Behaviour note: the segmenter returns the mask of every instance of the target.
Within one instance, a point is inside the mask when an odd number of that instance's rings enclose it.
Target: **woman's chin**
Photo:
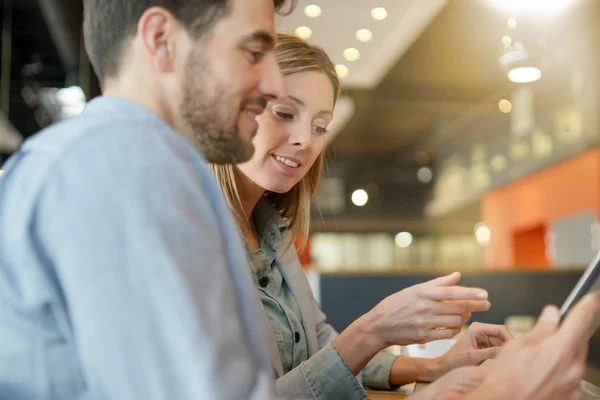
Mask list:
[[[275,184],[273,185],[269,185],[266,190],[272,193],[283,194],[288,192],[292,189],[293,185],[285,184]]]

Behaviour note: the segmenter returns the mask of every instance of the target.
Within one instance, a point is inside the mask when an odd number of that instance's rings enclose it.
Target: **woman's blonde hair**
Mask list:
[[[311,199],[315,192],[324,168],[324,155],[321,153],[306,175],[286,193],[278,193],[268,192],[266,195],[286,222],[294,238],[298,237],[302,238],[301,247],[305,244],[309,231]],[[275,52],[278,63],[284,76],[306,71],[320,71],[326,74],[330,80],[333,88],[333,99],[335,104],[341,92],[341,85],[333,63],[326,53],[321,47],[310,44],[294,35],[279,33],[277,37],[277,43]],[[211,164],[210,168],[215,178],[220,185],[228,203],[246,240],[251,236],[251,228],[248,222],[249,216],[245,215],[238,189],[237,176],[237,169],[231,164],[221,165]]]

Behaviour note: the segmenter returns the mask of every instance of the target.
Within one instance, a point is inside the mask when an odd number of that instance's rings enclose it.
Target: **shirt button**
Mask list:
[[[267,277],[261,277],[259,281],[259,285],[264,288],[268,286],[269,282],[269,278]]]
[[[297,344],[300,340],[300,334],[299,332],[295,332],[295,341]]]

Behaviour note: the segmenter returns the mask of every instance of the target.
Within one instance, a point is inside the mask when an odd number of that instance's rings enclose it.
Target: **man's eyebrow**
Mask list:
[[[275,43],[275,40],[271,34],[266,31],[257,31],[253,33],[242,38],[241,43],[244,44],[255,41],[262,42],[266,46],[270,48],[274,47]]]

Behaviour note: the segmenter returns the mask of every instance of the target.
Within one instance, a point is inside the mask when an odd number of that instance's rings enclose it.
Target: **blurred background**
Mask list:
[[[329,142],[327,171],[315,200],[311,238],[301,257],[306,267],[329,274],[443,270],[482,271],[581,270],[599,249],[600,173],[600,120],[597,112],[600,83],[600,0],[301,0],[291,16],[277,18],[278,30],[294,33],[325,48],[336,63],[338,74],[343,78],[344,94],[337,106]],[[0,164],[27,138],[52,122],[79,114],[90,99],[100,94],[98,83],[81,44],[82,5],[80,0],[3,0],[0,10],[2,29],[0,76]]]

